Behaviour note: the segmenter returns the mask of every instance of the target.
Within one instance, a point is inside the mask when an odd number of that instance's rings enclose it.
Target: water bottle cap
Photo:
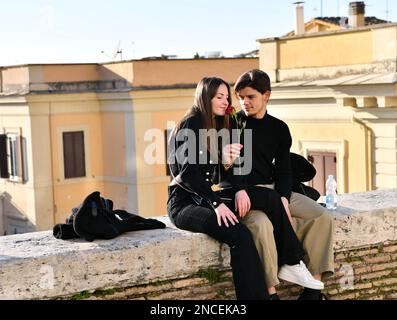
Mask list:
[[[328,178],[331,179],[333,178],[333,175],[329,175]]]

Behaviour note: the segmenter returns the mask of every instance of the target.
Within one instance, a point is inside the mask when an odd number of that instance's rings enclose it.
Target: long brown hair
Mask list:
[[[218,116],[213,117],[211,103],[211,101],[215,96],[219,87],[223,84],[227,87],[228,93],[228,102],[230,106],[231,104],[230,87],[228,83],[222,79],[217,77],[203,77],[196,87],[194,103],[192,107],[187,111],[185,115],[178,123],[176,127],[179,129],[181,124],[188,118],[195,115],[199,115],[201,118],[203,124],[203,128],[208,130],[213,128],[217,130],[220,130],[224,128],[229,129],[229,120],[227,116],[224,117]]]
[[[203,124],[203,128],[208,130],[213,129],[219,130],[224,129],[230,129],[230,120],[228,115],[222,116],[214,116],[212,112],[211,100],[215,97],[219,87],[223,84],[227,87],[228,93],[228,102],[230,106],[231,103],[230,87],[228,83],[222,79],[218,77],[203,77],[196,87],[194,103],[192,107],[188,110],[184,117],[180,120],[176,127],[176,131],[179,130],[181,125],[184,121],[192,116],[196,116],[199,115]],[[207,138],[207,149],[211,151],[210,138]]]

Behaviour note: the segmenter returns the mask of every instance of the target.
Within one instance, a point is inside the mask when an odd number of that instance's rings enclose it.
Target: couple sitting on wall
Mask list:
[[[297,169],[292,170],[290,149],[292,141],[288,126],[282,121],[270,115],[266,109],[271,93],[270,79],[265,72],[254,69],[241,75],[235,83],[234,90],[242,109],[237,114],[231,106],[231,97],[229,84],[218,77],[204,77],[197,86],[194,103],[174,129],[169,142],[169,163],[172,180],[169,186],[169,196],[167,204],[168,215],[175,226],[182,229],[206,234],[221,242],[228,244],[230,248],[232,274],[237,299],[264,299],[277,300],[276,287],[279,283],[279,279],[298,284],[304,287],[299,300],[322,300],[324,285],[321,279],[323,275],[334,271],[333,250],[333,220],[328,211],[304,193],[307,187],[293,181]],[[221,188],[217,192],[211,187],[218,183]]]

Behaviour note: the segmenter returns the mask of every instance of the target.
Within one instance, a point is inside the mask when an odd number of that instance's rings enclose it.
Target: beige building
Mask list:
[[[329,25],[324,24],[324,19],[314,19],[305,24],[298,18],[296,32],[283,37],[260,40],[259,58],[163,60],[143,60],[101,64],[43,65],[26,65],[0,68],[0,234],[50,229],[56,223],[63,222],[70,214],[71,208],[79,204],[88,193],[97,190],[115,202],[115,207],[146,216],[165,215],[168,181],[165,162],[165,132],[192,105],[195,85],[204,75],[217,75],[232,83],[245,70],[259,67],[269,73],[274,84],[268,112],[288,122],[293,138],[293,150],[309,158],[317,168],[317,175],[312,184],[323,193],[325,176],[332,173],[336,176],[340,193],[397,187],[397,25],[366,18],[361,3],[351,4],[350,24],[331,24],[335,19],[328,18]],[[299,10],[297,18],[304,17]]]
[[[362,2],[351,3],[350,20],[356,24],[320,32],[312,32],[313,21],[297,29],[294,35],[258,40],[260,44],[260,68],[268,72],[272,79],[273,85],[270,112],[288,123],[293,136],[293,150],[308,157],[315,163],[317,170],[315,186],[323,192],[325,180],[328,174],[335,174],[338,182],[338,191],[342,193],[364,191],[381,188],[397,187],[397,87],[396,61],[397,57],[397,24],[388,23],[364,25],[365,17]]]
[[[99,190],[103,196],[114,200],[116,208],[123,209],[145,216],[166,214],[167,186],[170,178],[166,175],[164,132],[172,123],[180,119],[193,102],[195,85],[204,75],[217,75],[232,83],[244,70],[260,66],[257,58],[222,59],[144,60],[102,64],[58,65],[28,65],[0,68],[0,197],[0,233],[5,234],[51,229],[55,223],[64,222],[73,207],[77,206],[89,192]],[[153,153],[151,148],[154,144],[159,147]]]

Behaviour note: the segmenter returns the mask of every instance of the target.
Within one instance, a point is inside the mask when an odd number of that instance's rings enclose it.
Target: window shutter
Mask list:
[[[83,177],[86,175],[85,168],[85,160],[84,139],[84,132],[75,132],[74,135],[74,145],[75,165],[75,169],[76,177]]]
[[[164,134],[165,152],[165,157],[166,171],[166,175],[169,176],[170,176],[170,170],[168,162],[168,139],[171,134],[172,130],[170,129],[166,129],[165,131],[164,129]]]
[[[324,195],[325,191],[324,167],[324,162],[322,153],[312,152],[309,151],[309,156],[313,159],[312,163],[316,170],[316,175],[312,181],[311,180],[310,186],[316,189],[320,194]]]
[[[337,174],[336,154],[330,153],[324,155],[324,163],[325,175],[325,179],[329,178],[328,177],[328,175],[333,175],[336,180],[338,178],[336,174]]]
[[[0,178],[4,178],[8,179],[9,177],[8,169],[7,152],[7,136],[3,134],[1,134],[0,137]]]
[[[74,175],[74,164],[73,157],[74,159],[73,140],[73,135],[69,132],[64,132],[63,135],[63,145],[64,165],[64,173],[65,179],[68,178],[72,178]]]
[[[85,162],[84,139],[84,131],[79,131],[77,132],[64,132],[63,135],[64,166],[64,171],[65,179],[70,178],[83,177],[86,175],[85,168]]]
[[[321,195],[325,195],[325,185],[328,175],[333,175],[337,180],[336,171],[337,167],[336,158],[336,154],[331,152],[324,152],[308,151],[308,157],[313,160],[312,163],[316,170],[316,175],[313,180],[308,184],[317,190]]]

